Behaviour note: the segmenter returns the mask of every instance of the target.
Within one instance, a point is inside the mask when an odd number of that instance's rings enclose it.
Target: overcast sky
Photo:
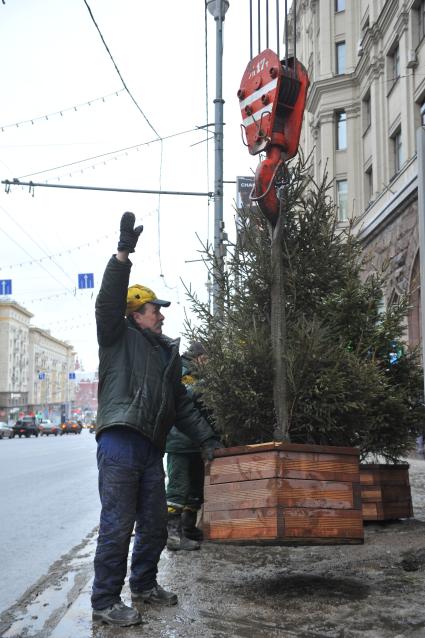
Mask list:
[[[161,146],[156,137],[175,136],[162,142],[162,190],[203,192],[214,191],[214,142],[200,143],[209,136],[202,131],[174,135],[206,124],[214,122],[215,72],[215,22],[210,14],[207,19],[208,63],[208,101],[206,97],[205,21],[203,0],[141,2],[137,0],[89,0],[89,6],[124,81],[138,105],[138,109],[124,86],[91,18],[84,0],[2,0],[0,7],[0,58],[2,62],[2,98],[0,102],[0,178],[26,181],[157,190],[160,185]],[[153,288],[159,297],[173,301],[165,313],[164,333],[174,337],[180,336],[187,302],[180,277],[206,298],[206,270],[202,263],[190,261],[199,259],[199,239],[213,241],[214,204],[205,197],[157,196],[45,188],[36,188],[33,197],[27,188],[12,188],[8,195],[0,185],[0,280],[12,279],[12,298],[34,313],[33,324],[51,331],[54,336],[72,343],[86,370],[97,368],[94,302],[106,262],[116,248],[120,218],[124,211],[131,210],[145,227],[134,258],[130,283],[141,283]],[[236,94],[250,54],[249,0],[231,0],[224,24],[223,86],[224,110],[224,179],[231,181],[254,172],[259,158],[251,157],[241,141],[239,104]],[[225,185],[224,219],[230,236],[234,234],[235,184]],[[95,289],[78,290],[78,273],[94,273]]]

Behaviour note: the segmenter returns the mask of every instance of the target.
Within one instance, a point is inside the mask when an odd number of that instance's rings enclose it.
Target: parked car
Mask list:
[[[12,438],[13,436],[13,427],[4,422],[0,422],[0,439],[7,438]]]
[[[39,433],[38,425],[37,425],[35,417],[27,415],[17,421],[13,427],[13,436],[18,435],[19,437],[24,436],[28,438],[32,435],[38,437]]]
[[[42,419],[39,424],[39,429],[40,435],[44,435],[48,436],[50,434],[56,436],[60,433],[60,429],[58,425],[54,424],[51,420],[47,419]]]
[[[60,433],[61,435],[70,433],[79,434],[81,433],[82,428],[82,424],[78,422],[72,421],[64,421],[60,426]]]

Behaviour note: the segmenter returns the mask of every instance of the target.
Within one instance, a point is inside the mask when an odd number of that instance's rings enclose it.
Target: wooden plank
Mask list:
[[[266,479],[205,486],[205,511],[234,510],[281,506],[287,508],[299,507],[337,509],[360,509],[359,485],[355,491],[352,483],[332,481],[320,481],[293,479]]]
[[[333,480],[360,483],[358,457],[347,455],[340,457],[336,454],[322,454],[289,450],[280,451],[272,450],[253,454],[247,454],[239,456],[229,456],[215,459],[209,464],[208,471],[211,484],[215,484],[275,477],[284,478],[298,478],[318,480]]]
[[[364,520],[378,520],[377,502],[364,502],[363,500],[362,505],[362,515]]]
[[[387,502],[395,503],[398,502],[405,502],[411,500],[411,495],[410,486],[402,485],[390,485],[386,484],[381,486],[382,499],[384,503]]]
[[[313,541],[332,540],[336,542],[351,541],[363,542],[363,524],[361,510],[324,510],[271,508],[257,508],[259,509],[210,512],[206,512],[204,531],[207,540],[237,540],[241,541],[258,540],[289,540],[300,539]],[[283,525],[278,535],[278,514],[283,514]]]
[[[331,480],[360,482],[359,465],[357,455],[348,455],[340,456],[334,452],[332,453],[319,453],[297,452],[287,450],[278,453],[281,461],[279,468],[279,476],[291,478],[300,478],[322,480]]]
[[[263,453],[249,454],[238,457],[233,457],[215,458],[209,465],[209,475],[211,484],[216,484],[240,481],[246,481],[276,477],[279,475],[279,460],[277,451],[267,451]]]
[[[216,540],[235,539],[239,540],[262,539],[273,539],[277,538],[277,508],[259,508],[256,509],[236,511],[204,512],[204,527],[203,525],[204,537],[208,540]]]
[[[363,522],[361,510],[336,510],[295,508],[285,510],[285,537],[298,536],[310,538],[319,537],[356,538],[363,539]]]
[[[409,518],[413,516],[413,510],[411,500],[403,502],[385,503],[383,505],[383,515],[385,520],[394,520],[404,518]]]
[[[305,451],[309,451],[313,453],[335,453],[343,455],[353,455],[359,457],[359,451],[357,448],[349,447],[325,446],[313,444],[302,444],[278,442],[269,442],[265,443],[216,449],[215,454],[216,458],[241,454],[274,450],[290,450],[303,452]]]
[[[375,485],[367,486],[361,485],[361,497],[363,503],[378,502],[382,502],[382,496],[381,487]]]

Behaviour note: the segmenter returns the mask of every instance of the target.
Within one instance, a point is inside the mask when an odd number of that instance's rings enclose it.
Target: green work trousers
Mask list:
[[[190,453],[167,453],[167,466],[168,482],[166,490],[167,504],[178,508],[186,508],[194,510],[199,510],[203,502],[204,470],[204,463],[200,453],[196,452]]]

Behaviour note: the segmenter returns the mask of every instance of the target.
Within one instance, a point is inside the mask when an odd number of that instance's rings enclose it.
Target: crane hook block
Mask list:
[[[281,62],[276,53],[267,48],[250,61],[243,75],[238,94],[247,143],[250,154],[255,155],[261,152],[266,152],[266,158],[257,168],[255,180],[255,191],[251,197],[253,201],[257,201],[260,208],[272,224],[276,224],[280,206],[276,191],[276,179],[283,163],[293,157],[297,153],[309,81],[306,69],[296,58],[290,57]]]

